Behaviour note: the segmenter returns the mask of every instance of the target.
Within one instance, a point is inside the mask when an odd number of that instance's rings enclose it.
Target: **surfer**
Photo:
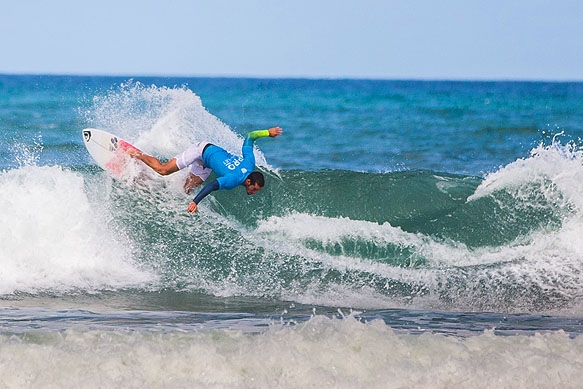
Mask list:
[[[133,148],[125,150],[131,156],[142,161],[160,175],[168,175],[176,172],[190,165],[190,170],[184,185],[185,192],[189,193],[192,189],[201,185],[214,170],[217,178],[203,187],[188,206],[187,211],[192,214],[197,211],[198,205],[202,199],[215,190],[224,189],[231,189],[240,185],[244,186],[248,195],[256,194],[264,187],[264,175],[260,172],[254,172],[255,164],[255,157],[253,151],[253,144],[256,139],[263,137],[275,137],[282,134],[282,129],[278,127],[273,127],[267,130],[259,130],[248,133],[242,147],[242,157],[232,155],[222,148],[208,142],[198,142],[193,144],[183,152],[167,162],[163,163],[156,158]]]

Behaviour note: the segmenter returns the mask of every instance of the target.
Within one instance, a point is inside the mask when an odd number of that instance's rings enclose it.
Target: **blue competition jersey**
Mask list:
[[[252,141],[244,144],[242,149],[243,157],[233,155],[218,146],[212,145],[207,148],[203,155],[203,160],[204,166],[210,168],[217,175],[220,189],[230,189],[243,184],[248,175],[252,172],[255,166],[255,159],[253,151]]]
[[[213,170],[218,178],[207,184],[202,188],[193,200],[197,204],[211,192],[220,189],[231,189],[244,184],[245,180],[253,171],[255,167],[255,157],[253,151],[253,144],[255,139],[262,137],[270,136],[268,130],[259,130],[248,133],[242,148],[242,157],[238,157],[215,145],[211,145],[205,148],[202,158],[204,166]]]

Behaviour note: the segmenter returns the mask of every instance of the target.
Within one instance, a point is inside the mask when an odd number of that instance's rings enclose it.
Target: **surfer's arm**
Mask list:
[[[220,188],[219,183],[216,179],[206,185],[201,189],[193,200],[189,205],[187,209],[189,213],[193,213],[197,211],[197,206],[203,198],[204,198],[212,192],[219,189]]]
[[[253,142],[257,139],[263,137],[275,137],[282,134],[282,129],[279,127],[273,127],[267,130],[260,130],[254,131],[247,133],[246,140],[245,138],[244,146],[252,146]]]

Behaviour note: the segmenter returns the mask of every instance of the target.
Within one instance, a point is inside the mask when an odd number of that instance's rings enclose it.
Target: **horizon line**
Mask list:
[[[239,75],[233,74],[229,75],[221,74],[175,74],[153,73],[138,73],[134,74],[126,73],[114,73],[66,72],[22,72],[0,71],[0,76],[36,76],[40,77],[44,76],[67,77],[88,77],[135,78],[139,77],[148,78],[167,78],[232,79],[299,80],[324,80],[385,81],[408,81],[431,82],[530,82],[553,83],[579,83],[583,82],[583,78],[579,79],[575,78],[530,78],[494,77],[490,78],[484,77],[477,77],[473,78],[467,77],[393,77],[357,76],[334,76],[312,75]]]

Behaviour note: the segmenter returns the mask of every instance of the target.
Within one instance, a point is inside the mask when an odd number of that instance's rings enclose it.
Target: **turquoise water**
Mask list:
[[[0,204],[2,208],[0,259],[0,372],[7,387],[40,387],[49,382],[60,387],[310,387],[446,387],[498,385],[508,387],[552,386],[576,387],[581,380],[580,357],[583,289],[581,235],[583,231],[583,83],[237,79],[196,79],[32,76],[0,75]],[[284,129],[283,137],[257,140],[257,162],[267,176],[267,187],[257,196],[248,196],[240,189],[218,192],[203,201],[196,216],[184,212],[191,197],[182,193],[183,171],[163,179],[136,164],[132,175],[116,181],[94,164],[82,143],[81,128],[96,127],[112,131],[149,153],[169,159],[197,140],[206,139],[238,154],[245,132],[276,125]]]

